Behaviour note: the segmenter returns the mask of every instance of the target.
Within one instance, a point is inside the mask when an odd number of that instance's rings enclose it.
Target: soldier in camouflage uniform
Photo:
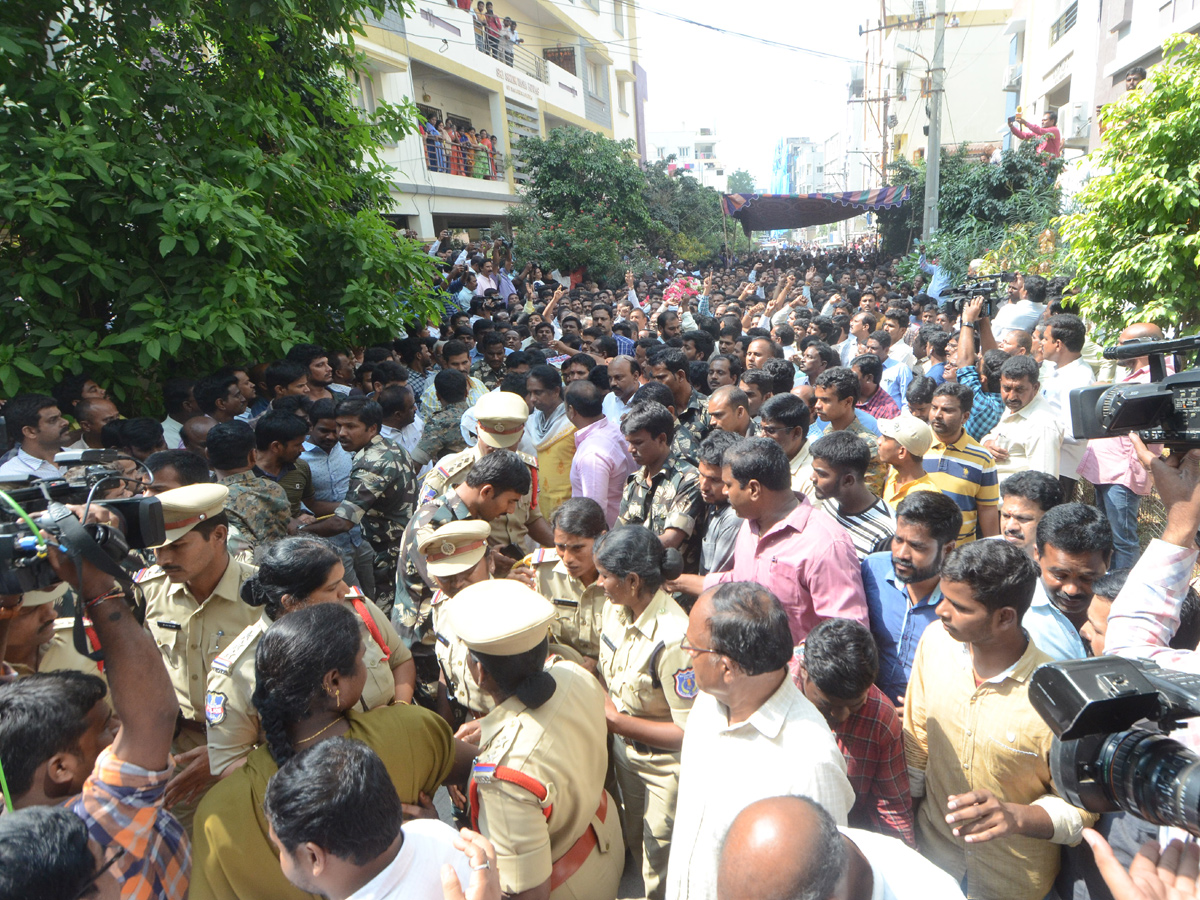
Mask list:
[[[477,520],[489,523],[499,517],[510,515],[530,490],[532,475],[526,462],[513,451],[498,450],[484,456],[467,474],[460,484],[419,507],[404,531],[398,544],[399,570],[396,582],[392,620],[400,636],[409,646],[417,666],[417,701],[429,708],[436,709],[438,674],[432,617],[433,599],[437,586],[429,572],[427,559],[418,549],[432,531],[456,521]],[[499,554],[489,553],[494,560]]]
[[[375,602],[384,613],[391,611],[397,582],[396,574],[400,540],[413,514],[416,494],[416,478],[411,458],[402,448],[383,439],[379,434],[382,424],[382,410],[376,401],[356,397],[340,400],[336,409],[339,442],[344,450],[354,455],[347,494],[332,517],[311,522],[303,527],[306,533],[328,537],[348,531],[355,525],[361,525],[363,537],[374,548]]]
[[[468,383],[465,376],[456,370],[449,369],[438,372],[434,379],[435,392],[445,407],[433,413],[425,423],[420,439],[412,455],[414,465],[419,468],[426,463],[466,449],[466,443],[462,435],[461,422],[468,409],[467,399]]]
[[[514,449],[521,440],[529,413],[528,407],[519,395],[505,392],[495,392],[484,395],[472,408],[477,420],[478,441],[475,447],[440,459],[434,468],[426,474],[419,493],[419,503],[426,503],[462,483],[477,464],[495,449]],[[538,505],[538,466],[535,458],[516,451],[530,469],[531,483],[529,490],[511,514],[499,515],[490,520],[492,528],[491,545],[508,556],[508,560],[497,558],[497,572],[500,577],[506,576],[513,562],[522,558],[531,547],[528,539],[543,546],[551,546],[553,534]]]
[[[229,523],[228,547],[231,554],[243,557],[246,562],[253,562],[252,556],[256,549],[287,536],[291,515],[291,508],[285,490],[274,482],[257,476],[253,471],[253,455],[255,448],[255,434],[250,426],[240,420],[215,425],[208,433],[213,442],[209,462],[217,475],[219,483],[229,489],[225,509]]]
[[[503,337],[497,332],[487,331],[480,337],[479,348],[483,358],[473,364],[470,372],[471,376],[482,382],[490,391],[497,390],[506,374],[505,360],[506,356]]]
[[[689,362],[681,350],[673,348],[664,348],[654,352],[649,361],[649,370],[652,378],[668,387],[672,392],[674,399],[673,407],[680,426],[688,432],[696,449],[711,430],[707,409],[707,399],[692,387],[689,380]],[[695,456],[690,456],[689,460],[694,464]]]
[[[699,492],[699,476],[696,468],[677,459],[670,451],[675,425],[669,410],[652,400],[636,404],[622,421],[622,429],[634,460],[641,466],[627,480],[615,526],[625,524],[642,524],[661,539],[665,547],[677,547],[683,555],[685,573],[698,573],[701,536],[697,529],[704,505]]]

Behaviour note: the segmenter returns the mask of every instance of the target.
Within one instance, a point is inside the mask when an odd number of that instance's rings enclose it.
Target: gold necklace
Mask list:
[[[299,745],[314,740],[322,734],[331,728],[344,718],[344,714],[340,714],[340,715],[324,727],[314,734],[308,737],[294,741],[295,745]]]

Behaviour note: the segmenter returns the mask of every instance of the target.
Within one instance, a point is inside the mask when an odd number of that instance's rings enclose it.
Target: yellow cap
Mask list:
[[[881,435],[894,439],[913,456],[922,457],[927,453],[934,440],[933,432],[925,422],[911,415],[902,415],[892,419],[878,419],[877,424]]]
[[[190,485],[166,491],[157,496],[161,504],[166,532],[165,540],[154,547],[165,546],[183,537],[195,527],[210,518],[223,512],[229,492],[226,486],[208,483]]]
[[[472,569],[486,555],[491,528],[487,522],[477,520],[454,521],[419,536],[418,549],[425,557],[429,574],[438,577],[452,576]]]
[[[553,604],[517,580],[489,580],[468,586],[447,603],[450,627],[471,650],[497,656],[513,656],[535,649],[548,635],[548,625],[554,615]]]
[[[61,582],[56,585],[40,591],[26,591],[23,595],[22,607],[34,607],[56,602],[64,596],[69,586],[65,582]]]
[[[475,404],[472,411],[478,422],[477,431],[479,440],[495,448],[508,448],[518,443],[521,438],[525,424],[529,416],[529,409],[525,402],[519,395],[508,392],[490,392],[481,397]]]

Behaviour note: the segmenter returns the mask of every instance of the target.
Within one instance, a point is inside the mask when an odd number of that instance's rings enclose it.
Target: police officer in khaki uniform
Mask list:
[[[348,588],[344,580],[346,570],[336,550],[321,539],[295,535],[264,548],[259,573],[242,584],[242,599],[249,605],[262,608],[260,619],[245,629],[214,661],[208,677],[205,707],[209,764],[213,774],[220,774],[251,752],[262,739],[259,715],[252,702],[255,685],[255,652],[262,636],[275,620],[297,609],[321,602],[343,603],[355,613],[363,641],[366,678],[359,707],[364,711],[412,699],[416,675],[411,653],[398,636],[385,614],[358,590]]]
[[[554,605],[555,616],[550,630],[557,641],[577,651],[584,660],[584,666],[593,672],[600,652],[601,623],[605,597],[603,588],[597,583],[598,575],[593,556],[594,542],[607,531],[607,522],[602,508],[595,500],[581,497],[568,499],[555,510],[550,519],[555,547],[536,550],[521,562],[521,568],[513,570],[513,577],[522,577],[528,569],[534,589]]]
[[[212,782],[206,751],[205,700],[207,676],[214,660],[246,628],[258,619],[261,612],[240,600],[241,585],[256,572],[255,566],[233,559],[226,549],[228,522],[224,509],[228,489],[217,484],[196,484],[170,490],[159,495],[166,530],[164,543],[154,548],[158,564],[135,575],[146,603],[145,624],[160,649],[180,705],[180,728],[172,748],[179,770],[167,788],[167,804],[188,828],[195,803]]]
[[[104,678],[102,666],[76,650],[73,638],[73,618],[56,618],[56,607],[68,591],[67,583],[60,583],[45,590],[24,592],[22,602],[9,627],[5,659],[21,678],[40,672],[71,670]],[[84,623],[90,651],[99,649],[94,631]]]
[[[473,825],[495,845],[501,890],[508,895],[547,890],[552,900],[615,900],[625,859],[620,822],[613,802],[603,787],[607,762],[604,690],[593,676],[573,663],[558,660],[547,666],[548,626],[554,614],[552,604],[527,587],[513,580],[496,580],[470,585],[449,601],[449,623],[471,651],[469,666],[481,688],[493,698],[496,706],[481,722],[480,748],[468,788]]]
[[[514,449],[521,439],[529,413],[528,407],[520,396],[505,392],[491,392],[479,398],[472,410],[478,421],[478,442],[475,447],[441,458],[425,477],[418,495],[418,504],[428,503],[464,481],[473,466],[493,449]],[[524,556],[527,549],[527,538],[543,546],[551,546],[553,537],[549,524],[542,516],[538,506],[538,472],[536,458],[519,451],[515,451],[530,468],[532,479],[531,489],[522,499],[513,513],[496,517],[491,522],[491,544],[516,560]]]
[[[428,572],[438,587],[432,598],[432,614],[436,656],[452,711],[450,720],[454,728],[461,725],[466,719],[485,715],[495,706],[491,697],[484,693],[470,673],[467,664],[469,651],[451,627],[446,613],[448,601],[469,585],[491,579],[495,568],[487,547],[491,529],[487,522],[476,520],[452,521],[428,532],[419,542],[419,550],[425,557]]]
[[[682,562],[673,550],[672,573],[664,573],[665,554],[658,537],[641,525],[618,526],[596,543],[595,560],[609,602],[605,608],[599,666],[610,696],[607,713],[616,776],[622,799],[626,839],[636,858],[640,851],[647,900],[665,898],[667,865],[677,797],[681,750],[687,717],[698,691],[690,656],[681,648],[689,617],[661,587],[668,575],[677,575]]]

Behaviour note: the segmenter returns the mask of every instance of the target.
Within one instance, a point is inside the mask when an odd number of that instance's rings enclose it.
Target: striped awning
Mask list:
[[[724,194],[722,200],[724,213],[741,221],[744,232],[783,230],[837,222],[854,217],[865,211],[897,207],[909,198],[908,186],[888,186],[877,189],[836,193],[788,194]]]

